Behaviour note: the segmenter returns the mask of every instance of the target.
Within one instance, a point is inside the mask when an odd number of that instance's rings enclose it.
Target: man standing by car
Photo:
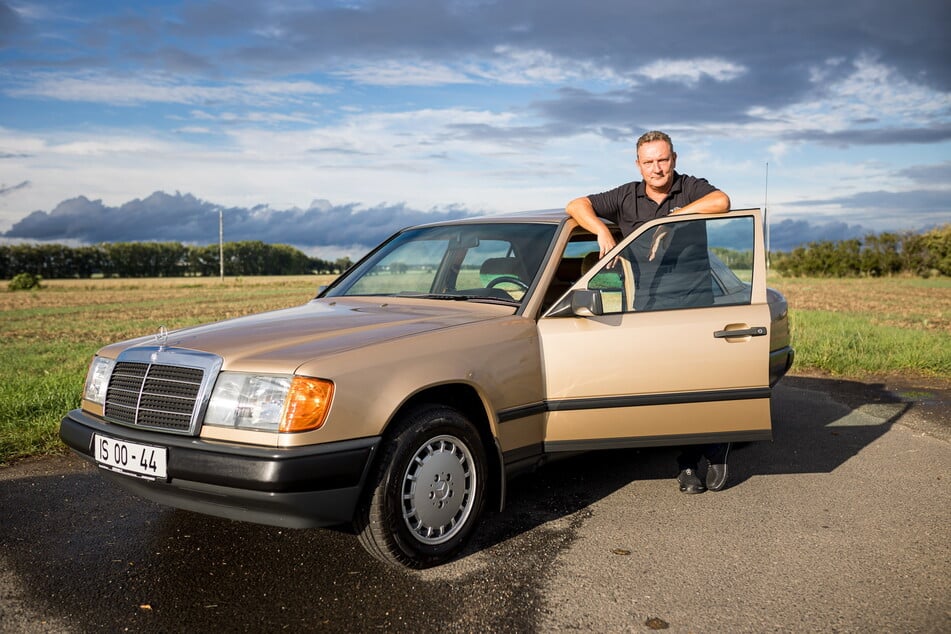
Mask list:
[[[643,180],[630,182],[608,191],[574,199],[567,206],[565,211],[583,227],[597,236],[601,258],[617,244],[611,232],[602,219],[614,222],[625,237],[649,220],[673,214],[702,213],[718,213],[728,211],[731,203],[727,195],[710,184],[706,179],[676,173],[676,157],[670,137],[661,131],[650,131],[639,137],[636,146],[636,163]],[[686,446],[682,448],[678,461],[679,470],[678,481],[680,490],[685,493],[700,493],[707,489],[718,491],[725,487],[727,476],[727,458],[730,446],[726,444]],[[709,463],[705,486],[697,474],[697,466],[701,457],[706,457]],[[651,252],[651,258],[668,233],[662,229],[657,233]]]

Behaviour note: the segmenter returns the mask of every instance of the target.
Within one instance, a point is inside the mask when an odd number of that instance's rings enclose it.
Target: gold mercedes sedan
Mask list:
[[[650,221],[599,260],[597,240],[560,211],[505,215],[421,225],[397,232],[303,306],[142,337],[102,347],[91,362],[80,407],[61,420],[62,441],[120,486],[160,503],[221,517],[286,527],[350,526],[369,553],[390,564],[417,568],[437,565],[455,556],[473,533],[484,508],[504,506],[507,479],[565,453],[603,449],[771,439],[770,390],[793,363],[785,298],[767,286],[762,217],[756,208],[713,215],[680,215]],[[661,250],[651,253],[658,233],[664,234]]]

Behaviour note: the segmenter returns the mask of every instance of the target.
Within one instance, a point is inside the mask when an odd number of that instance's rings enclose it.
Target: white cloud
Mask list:
[[[563,84],[570,81],[597,82],[619,85],[628,85],[629,81],[619,76],[605,66],[599,66],[592,62],[575,60],[557,56],[547,51],[523,49],[512,46],[498,46],[493,50],[494,56],[479,63],[471,63],[465,67],[471,75],[492,82],[513,85]]]
[[[702,78],[708,77],[718,82],[731,81],[746,73],[747,69],[742,65],[717,58],[707,58],[705,59],[660,59],[639,68],[636,72],[654,81],[661,80],[683,83],[689,85],[697,84]]]
[[[862,128],[863,122],[874,123],[878,128],[886,125],[909,126],[927,125],[939,120],[947,120],[951,107],[951,94],[938,91],[903,77],[894,69],[878,61],[861,56],[852,65],[851,72],[843,76],[830,70],[843,64],[843,60],[831,60],[826,66],[813,68],[810,76],[815,88],[813,98],[777,109],[758,107],[750,109],[749,114],[762,122],[762,131],[771,135],[782,131],[788,135],[797,131],[818,130],[833,132]]]
[[[379,169],[409,171],[424,169],[438,169],[437,163],[460,164],[511,149],[507,146],[491,139],[462,138],[453,126],[479,126],[505,127],[517,120],[513,114],[468,109],[446,108],[384,113],[356,113],[348,115],[331,125],[300,130],[272,130],[254,126],[233,127],[226,130],[233,146],[244,155],[264,156],[324,165],[327,169],[349,168],[363,172]]]
[[[357,83],[380,86],[432,86],[471,83],[472,79],[462,73],[442,64],[421,61],[411,62],[388,61],[388,62],[355,65],[335,73]]]
[[[916,84],[899,74],[896,70],[869,57],[860,57],[854,64],[854,70],[843,82],[830,86],[830,93],[833,99],[842,104],[847,115],[855,119],[893,118],[903,121],[924,124],[936,117],[947,117],[951,108],[951,94],[939,92],[920,84]]]
[[[630,161],[618,158],[611,143],[596,135],[544,141],[538,145],[513,147],[506,139],[488,135],[484,138],[461,133],[456,125],[498,128],[535,124],[511,113],[449,108],[387,113],[352,113],[328,126],[312,126],[294,131],[275,129],[247,120],[214,131],[227,137],[226,145],[209,144],[203,125],[180,127],[180,134],[166,138],[148,130],[113,132],[103,129],[67,133],[45,132],[27,136],[0,128],[0,148],[25,156],[4,161],[7,181],[32,180],[33,186],[7,198],[9,204],[0,205],[0,232],[35,209],[50,210],[63,200],[82,195],[116,206],[158,190],[187,192],[216,204],[250,207],[264,203],[274,208],[306,207],[314,198],[327,198],[338,204],[357,203],[366,206],[403,203],[414,209],[429,210],[457,204],[484,212],[561,207],[572,197],[599,190],[631,174]],[[599,176],[586,182],[577,172],[577,147],[587,147],[592,155],[584,163]]]
[[[35,3],[29,2],[20,2],[15,4],[11,4],[10,8],[20,16],[23,20],[34,21],[48,20],[58,18],[62,19],[62,16],[50,7]]]
[[[333,93],[331,88],[309,81],[239,81],[221,84],[193,83],[161,73],[147,73],[129,77],[90,72],[79,74],[70,74],[49,72],[32,74],[16,78],[6,92],[9,96],[25,98],[41,98],[62,101],[99,103],[128,106],[155,103],[196,104],[218,103],[255,105],[265,107],[298,102],[302,99]]]
[[[489,56],[477,59],[470,59],[451,64],[421,61],[394,61],[363,63],[338,71],[334,74],[362,84],[384,86],[432,86],[479,83],[510,85],[557,85],[572,81],[597,82],[614,85],[632,85],[632,81],[618,75],[605,66],[601,66],[589,61],[579,61],[560,57],[543,50],[531,50],[508,46],[497,46]]]
[[[768,153],[770,157],[776,160],[781,160],[790,152],[790,144],[783,142],[777,142],[770,145],[768,149]]]
[[[315,123],[313,118],[304,113],[296,112],[253,111],[241,113],[227,111],[219,113],[213,113],[202,110],[192,110],[189,114],[192,119],[199,121],[212,121],[230,124],[246,122],[273,124],[293,123],[298,124],[311,124]],[[173,117],[180,120],[180,117]]]
[[[110,138],[103,138],[79,140],[55,145],[47,148],[49,153],[53,154],[82,157],[97,157],[124,155],[138,156],[159,153],[169,153],[172,149],[170,145],[153,139],[124,136]]]

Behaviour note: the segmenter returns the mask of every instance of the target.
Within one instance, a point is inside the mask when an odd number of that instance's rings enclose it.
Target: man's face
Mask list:
[[[637,152],[637,164],[643,179],[650,188],[666,192],[672,181],[676,160],[676,155],[665,141],[658,140],[641,145]]]

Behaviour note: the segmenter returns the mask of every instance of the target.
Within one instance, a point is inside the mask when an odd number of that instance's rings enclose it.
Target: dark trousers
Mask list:
[[[717,464],[725,462],[726,457],[731,443],[715,443],[717,444],[697,445],[690,445],[681,447],[681,451],[678,457],[678,463],[680,470],[689,469],[696,469],[699,462],[704,457],[711,463]]]

